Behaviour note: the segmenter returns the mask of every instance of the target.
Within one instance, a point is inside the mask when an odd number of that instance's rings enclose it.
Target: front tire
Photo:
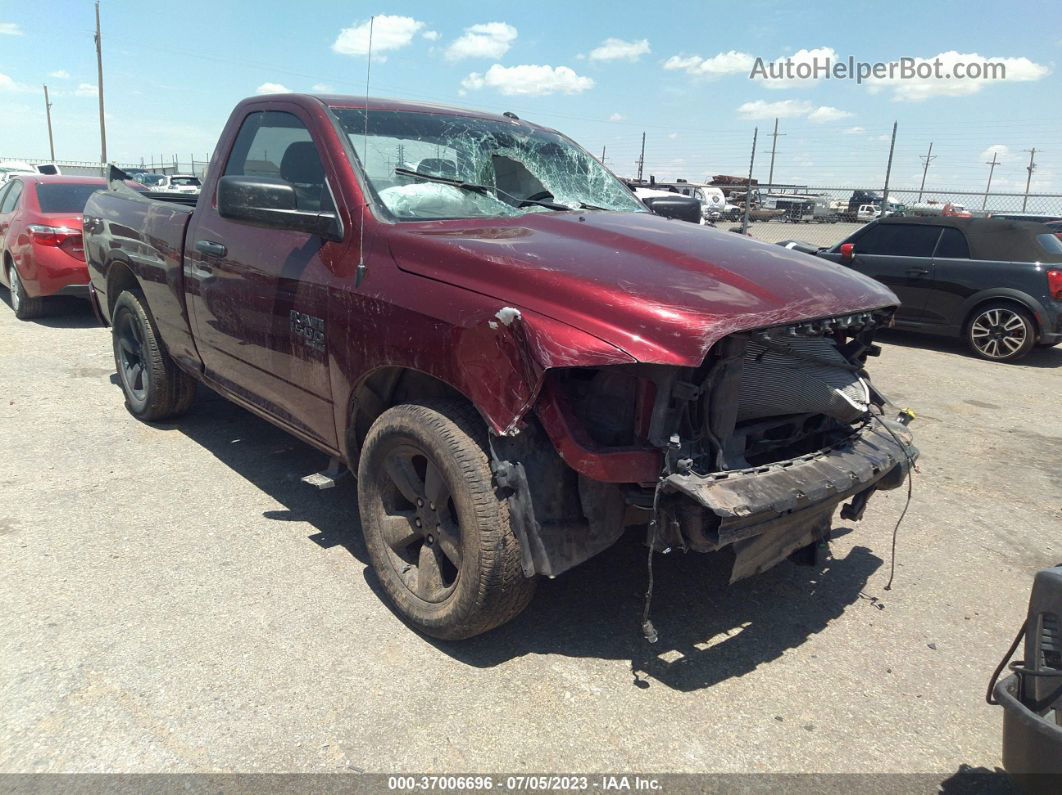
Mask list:
[[[128,410],[140,420],[151,422],[175,417],[186,412],[194,399],[196,384],[192,378],[178,368],[161,344],[155,324],[147,310],[143,294],[139,290],[122,292],[115,303],[112,314],[112,341],[116,367]]]
[[[398,405],[384,412],[369,429],[358,466],[358,496],[362,528],[372,565],[384,590],[401,615],[418,630],[438,638],[452,640],[473,637],[511,620],[529,604],[536,583],[522,574],[520,547],[510,527],[507,502],[496,494],[486,444],[486,427],[473,409],[458,399]]]
[[[11,304],[16,317],[21,320],[28,320],[37,318],[46,314],[47,307],[44,298],[40,297],[35,298],[28,295],[18,273],[17,267],[11,262],[8,266],[8,275],[9,279]]]
[[[1031,316],[1025,311],[1010,303],[1004,302],[993,302],[978,308],[971,315],[965,327],[966,342],[975,355],[986,360],[1002,362],[1014,361],[1023,357],[1034,347],[1036,339],[1036,328]]]

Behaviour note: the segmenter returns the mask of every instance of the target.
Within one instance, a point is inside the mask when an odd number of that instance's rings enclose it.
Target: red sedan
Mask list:
[[[11,306],[19,319],[38,317],[47,309],[46,297],[58,295],[88,296],[88,277],[82,241],[82,214],[89,195],[107,186],[104,178],[90,177],[20,175],[9,180],[0,190],[0,281],[11,290]]]

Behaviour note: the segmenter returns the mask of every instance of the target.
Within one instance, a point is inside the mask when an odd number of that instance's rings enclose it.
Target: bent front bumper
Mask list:
[[[841,501],[854,498],[841,514],[845,519],[859,520],[871,494],[877,489],[894,489],[901,485],[918,453],[906,426],[895,420],[875,419],[838,444],[805,456],[748,469],[718,472],[707,475],[672,474],[664,481],[663,491],[681,496],[672,513],[685,544],[698,551],[710,551],[732,544],[737,555],[730,582],[764,571],[798,549],[828,538],[833,512]]]

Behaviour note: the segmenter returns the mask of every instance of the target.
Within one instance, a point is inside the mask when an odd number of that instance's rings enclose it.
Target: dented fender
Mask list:
[[[557,320],[534,312],[499,304],[493,314],[485,311],[459,330],[454,352],[460,383],[454,385],[477,406],[495,434],[511,435],[518,432],[520,422],[538,399],[547,369],[563,367],[592,367],[635,363],[633,358],[615,346]]]

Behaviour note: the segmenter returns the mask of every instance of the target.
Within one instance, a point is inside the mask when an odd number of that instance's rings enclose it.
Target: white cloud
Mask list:
[[[834,121],[853,116],[853,113],[841,110],[831,106],[820,106],[808,115],[808,120],[817,123],[825,123]]]
[[[786,61],[790,62],[794,74],[801,68],[800,64],[807,64],[813,71],[816,65],[822,65],[824,69],[828,58],[831,66],[839,60],[838,53],[831,47],[821,47],[810,49],[802,48],[791,55],[778,58],[773,61],[774,64],[781,64]],[[789,88],[814,85],[820,78],[810,77],[806,79],[795,78],[791,80],[784,78],[775,79],[771,78],[763,79],[757,79],[757,82],[770,89],[785,89]],[[766,69],[770,70],[770,65],[766,65]]]
[[[84,83],[80,83],[74,92],[76,96],[85,97],[96,97],[98,94],[97,86],[94,84]]]
[[[484,88],[492,88],[504,95],[521,95],[542,96],[555,93],[576,94],[594,87],[594,81],[588,77],[578,75],[568,66],[530,65],[522,65],[507,67],[494,63],[485,74],[471,73],[461,83],[462,88],[469,90],[478,90]]]
[[[4,73],[0,73],[0,92],[27,92],[33,90],[28,86],[18,83],[12,78]]]
[[[259,95],[285,93],[289,93],[291,90],[282,84],[271,82],[265,82],[257,87],[255,93]]]
[[[441,36],[440,32],[433,30],[427,30],[429,31],[424,31],[421,35],[425,40],[432,41],[437,41]]]
[[[803,117],[815,123],[826,123],[855,115],[831,106],[816,106],[811,102],[804,100],[785,100],[773,102],[768,102],[761,99],[744,103],[737,108],[737,113],[745,119],[756,120],[763,120],[777,118],[796,118]],[[862,132],[863,128],[855,127],[844,131],[850,133]]]
[[[621,114],[617,112],[611,114],[608,119],[611,122],[616,122],[623,121],[626,117]]]
[[[406,16],[378,15],[372,21],[372,48],[374,55],[390,50],[394,50],[407,46],[416,34],[424,27],[425,23]],[[367,55],[369,51],[369,43],[370,21],[363,21],[351,27],[342,29],[332,46],[332,50],[339,54],[355,56]]]
[[[737,108],[737,112],[746,119],[757,120],[779,118],[790,118],[806,116],[814,111],[814,106],[809,102],[801,100],[788,100],[773,102],[767,102],[763,100],[757,100],[744,103]]]
[[[590,51],[588,56],[589,60],[603,61],[620,60],[636,61],[642,56],[651,52],[649,41],[645,39],[637,41],[627,41],[617,38],[609,37],[601,45]]]
[[[998,83],[1023,82],[1040,80],[1052,72],[1049,67],[1036,63],[1025,57],[1009,58],[987,57],[974,53],[962,53],[952,50],[926,58],[913,58],[913,68],[926,70],[939,61],[941,77],[902,79],[897,71],[896,76],[877,79],[872,77],[867,81],[872,93],[885,88],[891,88],[893,101],[921,102],[935,96],[963,96],[977,93],[988,84]],[[1001,76],[997,79],[955,78],[955,65],[961,63],[968,74],[969,66],[977,64],[983,71],[986,63],[1001,64],[1005,70],[1005,78]],[[950,79],[942,75],[951,75]]]
[[[845,134],[862,134],[866,131],[863,127],[857,126],[852,127],[848,127],[841,131]]]
[[[755,62],[755,57],[747,53],[733,50],[706,58],[697,55],[689,56],[672,56],[665,61],[664,68],[668,70],[683,70],[692,75],[704,77],[717,77],[730,74],[743,73],[747,75],[751,70]]]
[[[60,79],[68,79],[72,76],[65,70],[60,69],[49,73],[49,77]]]
[[[1002,163],[1011,157],[1012,153],[1006,145],[997,144],[989,147],[980,154],[980,161],[991,162],[994,155],[998,163]]]
[[[464,33],[447,48],[445,56],[448,60],[455,61],[467,58],[482,58],[497,59],[503,56],[510,48],[513,41],[517,38],[518,32],[515,27],[503,22],[490,22],[473,25],[464,29]]]
[[[7,22],[0,22],[0,35],[4,35],[19,36],[23,35],[23,32],[17,23]]]
[[[325,93],[334,92],[334,87],[328,84],[322,83],[315,83],[311,86],[311,90],[315,92]]]
[[[677,132],[672,132],[667,135],[668,138],[673,140],[678,138],[679,137]]]

